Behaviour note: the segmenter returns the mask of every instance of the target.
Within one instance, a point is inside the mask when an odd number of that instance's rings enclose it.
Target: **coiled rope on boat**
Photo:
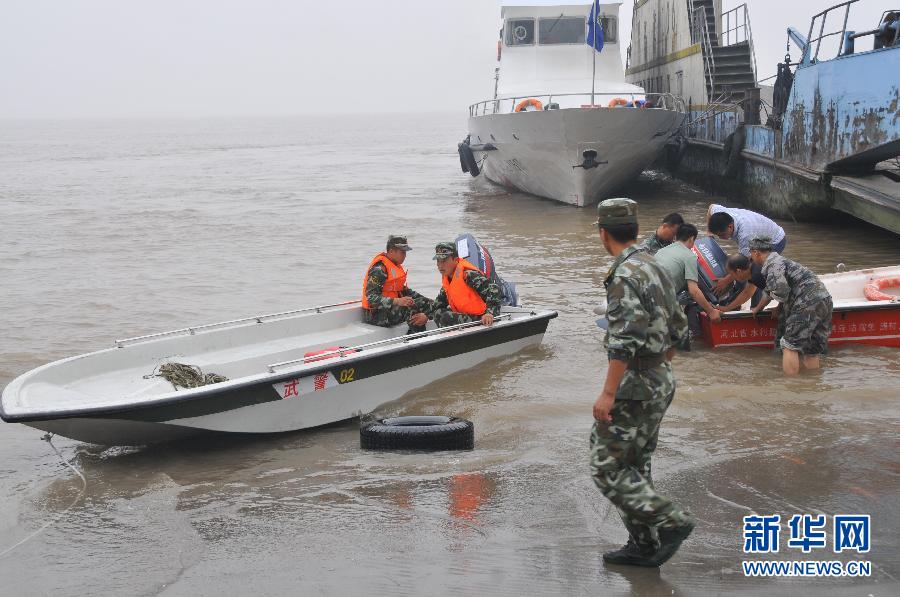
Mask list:
[[[174,385],[176,391],[179,387],[186,388],[194,388],[228,381],[228,378],[222,375],[214,373],[202,373],[201,367],[174,362],[159,365],[158,371],[146,377],[162,377]]]

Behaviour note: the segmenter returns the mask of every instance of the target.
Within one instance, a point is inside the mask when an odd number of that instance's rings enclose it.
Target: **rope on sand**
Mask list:
[[[57,448],[53,445],[52,440],[53,434],[47,433],[40,439],[47,441],[59,458],[61,462],[71,469],[81,480],[82,486],[78,494],[73,500],[68,507],[38,529],[18,542],[1,552],[0,553],[0,559],[43,532],[57,522],[71,510],[85,494],[87,485],[86,480],[83,474],[64,458]]]

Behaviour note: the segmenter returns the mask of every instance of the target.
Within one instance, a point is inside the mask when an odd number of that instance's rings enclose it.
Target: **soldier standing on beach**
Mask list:
[[[412,290],[407,285],[407,272],[402,266],[408,251],[412,250],[408,244],[406,236],[391,235],[388,239],[385,252],[375,256],[369,266],[363,283],[362,304],[365,311],[364,322],[383,327],[391,327],[407,321],[411,332],[424,331],[431,312],[431,300]]]
[[[598,488],[616,507],[629,533],[629,540],[623,548],[602,555],[606,563],[656,567],[667,561],[693,529],[694,521],[690,514],[655,490],[651,476],[651,456],[656,447],[660,424],[674,396],[675,382],[671,362],[676,348],[687,348],[689,340],[687,322],[664,271],[652,257],[635,245],[638,230],[637,203],[628,199],[609,199],[598,205],[598,227],[603,246],[615,259],[606,277],[608,330],[605,341],[609,362],[605,384],[593,407],[595,421],[590,441],[592,477]]]

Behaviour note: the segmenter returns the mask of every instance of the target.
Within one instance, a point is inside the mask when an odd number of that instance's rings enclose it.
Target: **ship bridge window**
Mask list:
[[[617,17],[601,17],[600,20],[604,35],[604,43],[617,43]]]
[[[539,33],[539,43],[542,45],[565,44],[583,44],[586,40],[586,32],[585,19],[582,17],[561,17],[541,18],[539,21],[540,28]]]
[[[511,19],[507,21],[506,32],[506,40],[507,46],[512,46],[533,45],[535,40],[534,32],[535,28],[535,22],[533,18],[525,19]]]

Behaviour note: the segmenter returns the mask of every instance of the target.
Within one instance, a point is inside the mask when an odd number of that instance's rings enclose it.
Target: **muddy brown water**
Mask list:
[[[351,421],[316,430],[255,438],[224,436],[157,447],[104,449],[57,438],[53,443],[86,477],[86,490],[35,429],[0,424],[0,554],[50,522],[47,529],[0,557],[0,595],[104,595],[589,594],[634,595],[782,594],[885,595],[900,592],[900,440],[900,351],[858,346],[833,349],[821,373],[784,379],[777,356],[765,349],[697,350],[676,359],[679,390],[663,426],[653,474],[659,488],[694,511],[701,523],[676,557],[660,571],[604,567],[600,555],[627,538],[615,513],[590,482],[587,464],[591,408],[607,367],[593,313],[609,259],[597,241],[593,212],[507,191],[460,173],[454,149],[466,126],[458,114],[263,120],[4,122],[0,129],[0,272],[4,281],[0,311],[0,386],[44,362],[109,346],[115,338],[355,298],[365,266],[390,232],[406,232],[414,248],[408,259],[411,287],[435,295],[439,280],[429,253],[435,243],[468,230],[491,249],[501,275],[518,283],[522,301],[559,310],[541,346],[436,382],[380,409],[380,414],[456,414],[476,422],[476,450],[465,453],[406,454],[363,452],[358,448],[358,423]],[[784,548],[774,559],[870,560],[874,568],[869,579],[756,579],[743,577],[741,519],[748,514],[871,514],[873,547],[868,555],[804,554]],[[900,264],[899,237],[856,223],[806,224],[787,221],[788,255],[819,272]],[[672,210],[700,224],[712,196],[652,172],[621,192],[640,201],[642,233]]]

